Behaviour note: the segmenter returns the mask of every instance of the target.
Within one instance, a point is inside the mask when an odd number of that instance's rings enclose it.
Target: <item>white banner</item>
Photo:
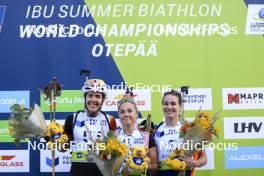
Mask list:
[[[133,98],[135,101],[139,110],[142,111],[150,111],[151,109],[151,91],[146,89],[140,89],[142,90],[137,89],[135,90],[133,90]],[[117,107],[118,101],[119,101],[124,98],[123,97],[126,91],[124,90],[119,89],[117,90],[108,90],[107,93],[107,97],[103,105],[102,110],[105,111],[117,111]]]
[[[203,110],[212,110],[212,93],[211,88],[191,88],[189,89],[188,90],[188,94],[185,94],[184,97],[184,109],[187,110],[199,110],[200,108]],[[166,92],[164,91],[169,91],[164,89],[162,95]],[[179,91],[180,91],[180,89],[176,89]]]
[[[223,109],[264,109],[264,100],[263,102],[264,94],[264,88],[223,88]]]
[[[264,34],[264,4],[249,4],[248,7],[247,20],[246,24],[246,28],[245,33],[248,34],[257,34],[259,35]]]
[[[55,172],[68,172],[70,171],[71,163],[71,156],[70,151],[69,151],[62,153],[63,152],[56,151],[55,156]],[[52,172],[52,164],[51,150],[41,150],[40,153],[40,172]]]
[[[28,172],[30,171],[29,162],[29,150],[0,150],[0,173],[7,172]]]
[[[227,139],[259,139],[264,138],[264,117],[227,117],[229,118],[224,118],[224,138]]]

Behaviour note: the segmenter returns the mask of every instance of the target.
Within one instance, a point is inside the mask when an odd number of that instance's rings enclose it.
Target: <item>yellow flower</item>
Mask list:
[[[125,144],[121,144],[118,149],[120,150],[118,150],[121,155],[124,156],[128,151],[128,149],[126,145]]]
[[[112,155],[113,153],[115,157],[116,155],[118,156],[123,155],[123,156],[127,153],[128,149],[126,145],[124,144],[120,144],[120,143],[117,138],[110,138],[107,143],[105,148],[105,152],[107,152],[107,153]]]
[[[215,132],[218,137],[220,133],[220,129],[219,128],[215,128]]]
[[[208,112],[201,112],[198,114],[198,118],[205,118],[207,120],[211,119],[212,117],[210,113]]]
[[[9,129],[8,127],[8,133],[9,135],[13,135],[14,131],[14,128],[10,127]]]
[[[119,143],[120,142],[116,139],[109,139],[108,141],[108,145],[118,145]]]
[[[106,146],[106,150],[110,153],[112,153],[116,151],[118,152],[119,150],[120,144],[118,140],[116,139],[118,138],[113,138],[115,139],[109,139]]]
[[[211,126],[211,121],[204,118],[200,118],[198,121],[198,125],[199,124],[205,129],[203,130],[208,130]]]

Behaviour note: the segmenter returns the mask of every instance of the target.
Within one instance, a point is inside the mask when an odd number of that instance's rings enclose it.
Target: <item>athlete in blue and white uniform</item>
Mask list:
[[[176,91],[172,90],[171,91],[165,92],[162,101],[162,106],[165,118],[165,121],[159,124],[156,130],[155,136],[155,140],[157,144],[157,148],[159,161],[159,166],[158,175],[161,176],[173,175],[177,175],[179,171],[172,170],[167,166],[163,162],[169,155],[172,152],[177,148],[179,148],[183,141],[179,137],[182,124],[179,121],[182,103],[181,93]],[[180,159],[186,162],[187,167],[191,168],[195,167],[199,167],[205,165],[207,161],[206,158],[205,152],[202,152],[202,154],[198,160],[195,160],[191,157],[185,157]],[[188,170],[185,174],[185,176],[192,174]]]
[[[179,148],[179,144],[181,143],[179,136],[180,132],[181,124],[182,123],[178,122],[173,126],[167,126],[166,122],[163,122],[159,124],[155,134],[155,140],[157,145],[158,151],[158,157],[159,161],[163,161],[167,158],[168,158],[170,153],[171,153],[177,148]],[[159,169],[165,170],[166,168],[168,169],[170,169],[161,164]]]
[[[120,143],[125,143],[128,147],[129,149],[134,147],[143,147],[148,145],[144,139],[144,137],[145,133],[141,131],[137,128],[137,121],[138,111],[135,103],[133,99],[131,99],[127,98],[120,101],[118,105],[118,112],[121,124],[121,128],[116,129],[115,133]],[[154,138],[150,134],[148,147],[149,149],[148,155],[150,159],[149,168],[152,174],[152,175],[156,175],[157,165],[157,159],[156,146]],[[128,175],[139,175],[139,173],[132,171],[134,170],[128,169],[129,170],[124,172],[128,172]],[[129,150],[129,155],[131,155],[131,151]]]
[[[129,149],[135,147],[144,147],[145,145],[144,137],[144,133],[143,132],[138,130],[138,128],[135,128],[132,132],[131,134],[126,134],[129,133],[125,131],[124,128],[121,127],[116,130],[116,133],[115,133],[118,138],[119,142],[123,144],[127,144],[125,145],[128,146]],[[152,142],[154,142],[153,140]]]
[[[92,79],[86,81],[82,89],[84,93],[85,101],[85,108],[83,111],[79,111],[68,117],[65,122],[64,129],[64,133],[66,133],[71,141],[72,159],[72,164],[70,174],[72,176],[96,175],[102,175],[95,163],[92,159],[87,158],[87,150],[96,148],[95,143],[96,140],[101,140],[106,135],[109,130],[109,125],[108,118],[105,113],[101,111],[102,105],[106,96],[105,91],[105,86],[104,81],[96,79]]]

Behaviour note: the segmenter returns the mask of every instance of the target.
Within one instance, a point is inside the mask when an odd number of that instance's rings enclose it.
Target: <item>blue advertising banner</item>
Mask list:
[[[6,113],[10,112],[10,106],[16,103],[22,104],[26,107],[29,108],[30,92],[28,91],[0,91],[0,112],[2,113]]]
[[[226,150],[225,153],[225,169],[237,169],[256,168],[264,168],[264,147],[262,146],[242,146],[235,150]]]

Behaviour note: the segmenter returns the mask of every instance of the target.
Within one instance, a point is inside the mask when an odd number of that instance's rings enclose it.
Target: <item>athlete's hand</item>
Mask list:
[[[186,162],[186,166],[189,167],[199,167],[199,161],[198,160],[194,160],[192,157],[184,156],[180,156],[179,158]]]

